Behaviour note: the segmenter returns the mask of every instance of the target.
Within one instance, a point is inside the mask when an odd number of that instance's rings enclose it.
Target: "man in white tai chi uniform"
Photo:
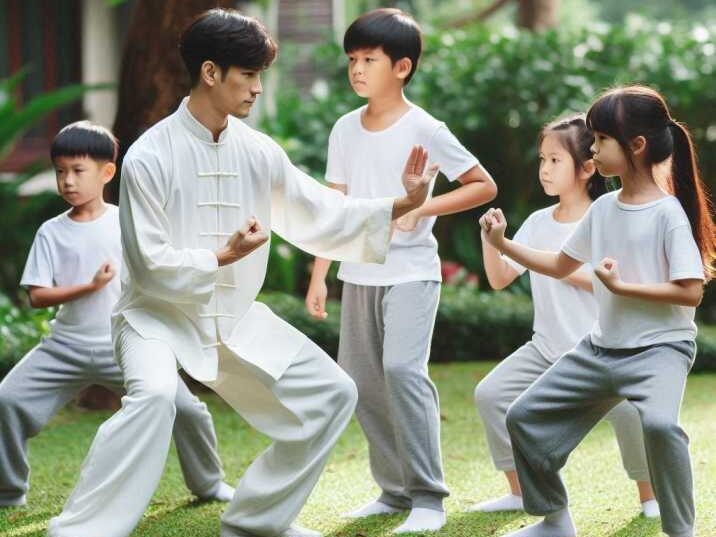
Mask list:
[[[353,199],[321,185],[293,166],[278,144],[236,119],[247,116],[261,89],[260,74],[275,58],[276,46],[260,22],[232,11],[215,9],[198,17],[182,35],[180,49],[192,81],[192,91],[176,112],[147,131],[126,153],[121,177],[120,216],[124,260],[122,295],[113,315],[113,335],[116,357],[126,379],[127,394],[120,411],[100,427],[74,490],[60,515],[49,522],[50,537],[127,537],[140,520],[163,471],[171,437],[178,366],[211,387],[257,429],[274,441],[248,468],[238,484],[235,496],[223,516],[221,536],[309,536],[317,533],[291,525],[317,481],[332,448],[353,413],[357,397],[354,383],[321,349],[255,299],[265,275],[269,250],[267,242],[270,228],[312,255],[344,261],[385,262],[392,221],[424,203],[435,166],[426,169],[427,153],[420,147],[412,148],[403,177],[407,195],[398,199]]]

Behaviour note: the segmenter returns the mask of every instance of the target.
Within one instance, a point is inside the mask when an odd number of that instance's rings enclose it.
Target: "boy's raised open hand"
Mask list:
[[[479,220],[482,236],[493,246],[499,249],[503,241],[507,225],[504,215],[501,209],[490,208]]]
[[[255,217],[251,217],[242,228],[237,231],[230,237],[225,246],[216,252],[219,266],[227,265],[239,260],[252,252],[267,242],[268,236]]]
[[[419,207],[424,203],[428,196],[430,187],[430,183],[439,170],[439,166],[435,164],[427,165],[428,157],[428,151],[423,147],[418,145],[413,147],[405,165],[402,177],[402,182],[406,192],[405,198],[399,201],[402,211],[396,217],[402,216],[408,212]]]

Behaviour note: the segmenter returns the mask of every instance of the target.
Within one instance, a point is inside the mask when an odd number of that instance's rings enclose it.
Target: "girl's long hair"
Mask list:
[[[631,154],[629,143],[638,136],[645,137],[647,162],[652,165],[660,163],[671,157],[671,171],[667,188],[680,202],[689,220],[695,240],[701,253],[706,278],[711,279],[716,273],[714,262],[716,251],[713,218],[713,208],[707,187],[700,178],[695,151],[691,136],[686,126],[674,120],[663,97],[655,89],[639,85],[614,88],[604,93],[593,103],[587,114],[587,124],[593,131],[602,133],[617,140],[627,156]]]

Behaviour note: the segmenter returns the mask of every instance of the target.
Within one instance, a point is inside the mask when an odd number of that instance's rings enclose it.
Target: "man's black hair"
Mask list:
[[[205,12],[195,18],[183,32],[180,39],[179,50],[190,77],[192,87],[196,86],[199,80],[201,65],[206,61],[212,61],[222,69],[222,80],[231,66],[260,71],[269,67],[277,55],[278,47],[262,24],[254,18],[242,15],[236,10],[216,8]]]
[[[118,144],[117,140],[110,130],[102,126],[94,124],[88,121],[79,121],[68,125],[61,129],[52,142],[50,150],[50,156],[53,161],[59,157],[81,157],[85,156],[97,161],[103,161],[116,162],[118,149]]]
[[[346,31],[343,44],[344,50],[347,55],[356,50],[381,47],[386,55],[390,57],[393,64],[403,58],[409,58],[412,63],[412,68],[405,80],[404,85],[408,84],[416,70],[422,51],[422,36],[420,27],[412,17],[399,9],[391,8],[382,8],[365,13],[353,22]]]

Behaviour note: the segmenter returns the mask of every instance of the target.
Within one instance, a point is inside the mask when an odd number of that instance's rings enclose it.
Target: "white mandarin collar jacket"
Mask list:
[[[130,148],[123,162],[120,190],[120,217],[123,251],[122,294],[113,314],[113,334],[118,335],[120,323],[127,322],[143,337],[162,340],[171,346],[181,366],[198,381],[215,381],[217,374],[217,348],[223,344],[239,358],[278,380],[305,341],[302,334],[285,323],[279,323],[264,305],[253,302],[264,281],[269,253],[268,243],[234,264],[219,268],[214,252],[253,215],[267,231],[271,229],[291,243],[313,255],[344,261],[383,263],[389,247],[392,198],[373,200],[350,198],[313,180],[292,164],[282,149],[271,139],[232,116],[216,143],[210,131],[191,115],[185,98],[177,111],[148,130]]]

